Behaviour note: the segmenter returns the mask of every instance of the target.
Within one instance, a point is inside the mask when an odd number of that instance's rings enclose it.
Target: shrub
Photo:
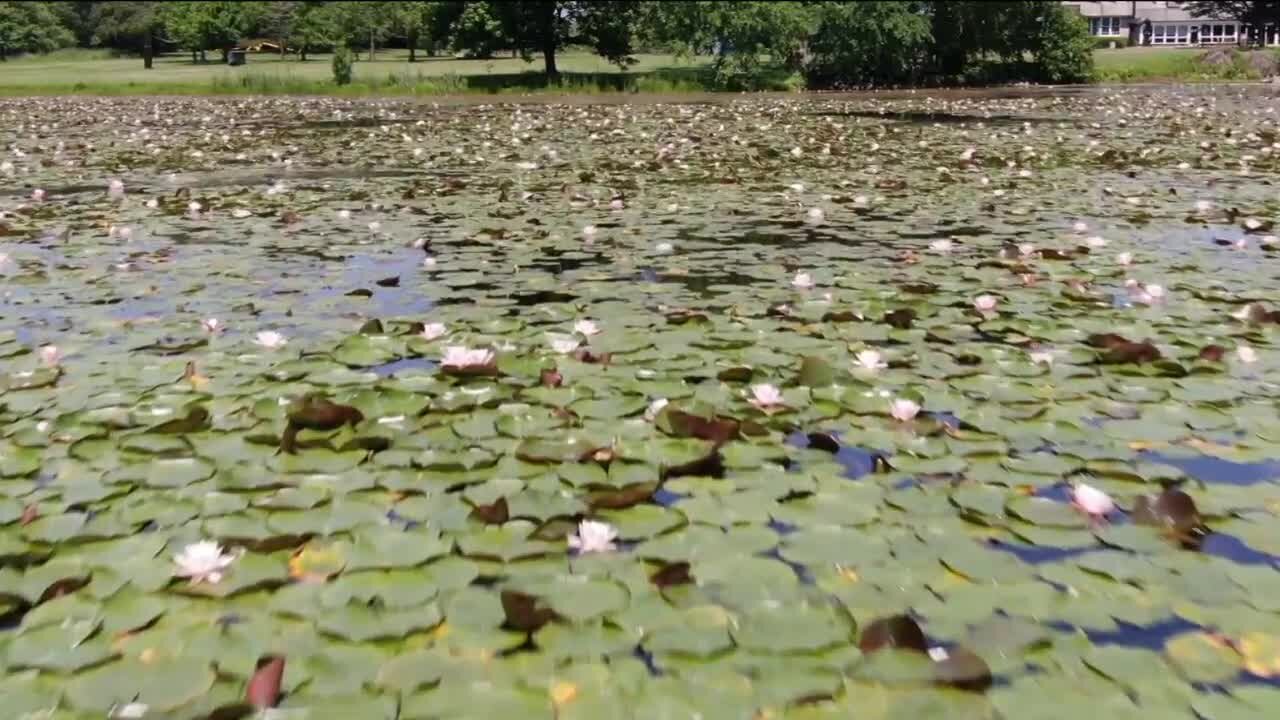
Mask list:
[[[805,67],[805,75],[810,87],[841,87],[908,83],[917,78],[932,39],[929,19],[915,10],[911,2],[860,2],[856,3],[825,3],[819,6],[817,30],[809,41],[810,60]]]
[[[338,86],[349,85],[352,81],[354,58],[352,51],[345,44],[337,47],[332,58],[332,70],[334,81]]]
[[[1060,5],[1055,3],[1048,6],[1038,28],[1040,36],[1035,55],[1040,80],[1049,83],[1079,83],[1088,81],[1093,73],[1092,38],[1089,34],[1087,24],[1084,18]]]
[[[1092,46],[1093,49],[1109,49],[1113,43],[1116,48],[1122,48],[1129,47],[1131,43],[1128,36],[1091,36]]]

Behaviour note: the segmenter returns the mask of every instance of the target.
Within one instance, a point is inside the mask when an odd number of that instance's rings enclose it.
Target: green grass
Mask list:
[[[16,59],[0,66],[0,95],[83,94],[119,95],[126,94],[416,94],[558,92],[589,93],[612,92],[672,92],[709,90],[706,75],[707,58],[681,58],[670,55],[637,55],[637,62],[624,72],[596,55],[569,52],[557,58],[562,77],[550,86],[543,75],[541,57],[531,63],[509,57],[480,60],[448,57],[428,58],[420,54],[418,62],[408,63],[406,51],[381,51],[373,62],[362,59],[355,64],[353,83],[339,88],[332,83],[329,55],[313,55],[305,62],[268,54],[250,54],[247,66],[229,67],[218,63],[213,53],[208,64],[191,63],[190,54],[156,57],[153,69],[145,70],[140,58],[114,58],[102,51],[74,50]]]
[[[1139,82],[1172,81],[1196,82],[1258,79],[1259,75],[1247,62],[1247,55],[1242,52],[1236,54],[1231,63],[1220,65],[1210,65],[1200,61],[1208,50],[1200,48],[1135,47],[1112,50],[1098,50],[1094,52],[1095,68],[1095,80],[1101,82]],[[1274,49],[1256,52],[1275,53]]]

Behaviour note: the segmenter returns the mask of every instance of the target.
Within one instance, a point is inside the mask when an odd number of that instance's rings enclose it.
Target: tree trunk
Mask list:
[[[375,59],[376,46],[375,45],[375,33],[371,28],[370,33],[369,60],[372,61]]]
[[[411,63],[416,62],[416,54],[415,54],[418,37],[418,32],[416,28],[410,30],[407,35],[407,40],[409,52],[409,62]]]
[[[284,38],[279,38],[280,60],[284,60],[286,55],[286,42]]]
[[[199,61],[198,57],[198,53],[194,48],[191,52],[192,56],[192,63],[196,65]]]
[[[200,61],[203,63],[207,63],[207,55],[205,49],[200,49]]]
[[[7,46],[3,45],[0,45],[0,62],[7,61]]]
[[[223,48],[220,52],[221,52],[221,61],[223,65],[227,64],[228,60],[229,53],[227,49]]]
[[[153,61],[153,40],[151,32],[149,31],[145,34],[143,51],[144,69],[152,69]]]

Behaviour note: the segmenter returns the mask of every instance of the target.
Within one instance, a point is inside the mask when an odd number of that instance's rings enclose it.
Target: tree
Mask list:
[[[421,40],[425,37],[430,43],[436,26],[435,17],[442,12],[444,3],[417,0],[393,3],[392,28],[394,34],[405,39],[409,50],[409,62],[416,62],[416,50]]]
[[[334,3],[311,0],[305,0],[296,4],[292,20],[292,38],[299,51],[299,61],[305,61],[308,50],[314,47],[332,47],[340,36],[337,17],[339,8]]]
[[[817,29],[807,44],[811,57],[805,67],[806,80],[811,87],[856,86],[912,83],[918,79],[928,55],[932,40],[931,23],[922,2],[822,2],[816,8]]]
[[[152,69],[156,36],[162,31],[164,24],[162,9],[164,3],[153,0],[129,0],[117,2],[101,2],[94,7],[93,22],[95,28],[93,44],[115,47],[141,48],[145,69]]]
[[[72,33],[78,46],[87,47],[92,43],[94,32],[94,11],[99,2],[80,0],[51,3],[59,19],[60,23]]]
[[[567,45],[585,45],[611,62],[624,67],[632,61],[633,44],[642,4],[635,0],[608,2],[601,0],[517,0],[509,2],[467,2],[455,30],[455,42],[462,49],[479,56],[491,54],[496,48],[498,38],[505,40],[528,62],[536,52],[543,54],[546,77],[558,76],[557,53]]]
[[[336,19],[339,32],[352,47],[367,42],[369,49],[369,61],[375,60],[377,43],[386,37],[391,27],[393,15],[393,6],[399,3],[387,2],[377,2],[343,1],[336,4]]]
[[[1078,83],[1088,81],[1093,74],[1093,41],[1086,22],[1083,17],[1053,2],[1046,10],[1039,24],[1035,54],[1041,81],[1053,83]]]
[[[745,2],[723,1],[707,2],[681,1],[649,4],[645,24],[652,40],[673,44],[687,52],[716,54],[713,70],[719,83],[730,85],[754,85],[762,72],[768,65],[797,67],[805,45],[814,28],[816,6],[812,3],[752,1]]]
[[[225,64],[229,49],[241,40],[251,30],[257,28],[267,9],[263,2],[201,1],[197,2],[166,2],[163,13],[166,30],[178,45],[192,51],[202,53],[210,48],[219,50]]]
[[[0,2],[0,61],[7,60],[8,54],[23,52],[46,52],[72,44],[75,38],[61,23],[50,2]]]

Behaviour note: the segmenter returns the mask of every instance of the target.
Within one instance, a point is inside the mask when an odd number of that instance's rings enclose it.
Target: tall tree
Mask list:
[[[918,79],[927,58],[932,38],[931,25],[922,2],[823,2],[816,5],[818,27],[807,43],[811,57],[805,68],[806,78],[810,85],[819,87],[900,84],[911,83]]]
[[[72,32],[78,46],[87,47],[91,45],[94,33],[94,16],[95,6],[100,3],[90,0],[76,0],[52,3],[62,25]]]
[[[51,3],[43,2],[0,2],[0,61],[6,60],[9,54],[21,52],[46,52],[72,44],[75,40],[70,31],[62,25]]]
[[[309,49],[321,47],[331,47],[338,42],[340,35],[338,16],[340,8],[334,3],[317,0],[304,0],[296,4],[292,21],[292,38],[299,51],[299,61],[306,61]]]
[[[221,51],[223,63],[227,60],[228,50],[259,25],[266,12],[266,4],[262,2],[201,1],[197,2],[166,2],[163,13],[166,28],[170,36],[181,46],[194,52],[215,49]]]
[[[127,0],[118,2],[100,2],[94,8],[94,44],[121,48],[140,49],[146,70],[152,68],[156,38],[163,31],[164,21],[162,7],[165,3],[154,0]]]
[[[409,50],[409,62],[416,62],[416,49],[424,39],[430,44],[433,39],[433,32],[436,26],[436,15],[442,13],[445,3],[419,0],[409,0],[392,3],[392,31],[398,37],[404,38]]]
[[[642,4],[636,0],[517,0],[513,1],[468,2],[458,23],[464,24],[477,17],[491,18],[520,55],[528,61],[538,52],[543,55],[545,72],[548,78],[558,76],[557,54],[567,45],[587,46],[609,61],[624,67],[632,61],[633,45]],[[459,31],[454,38],[463,49],[479,54],[492,53],[492,34],[487,39],[483,34]]]
[[[717,0],[712,2],[684,1],[647,4],[646,28],[656,42],[673,44],[691,53],[715,53],[713,69],[721,83],[736,84],[759,74],[765,65],[798,65],[797,60],[814,28],[815,9],[813,4],[800,2],[732,1]]]
[[[367,42],[369,49],[369,61],[375,60],[377,46],[390,32],[394,15],[394,2],[345,1],[337,3],[336,16],[338,28],[342,33],[350,46],[356,47]]]

